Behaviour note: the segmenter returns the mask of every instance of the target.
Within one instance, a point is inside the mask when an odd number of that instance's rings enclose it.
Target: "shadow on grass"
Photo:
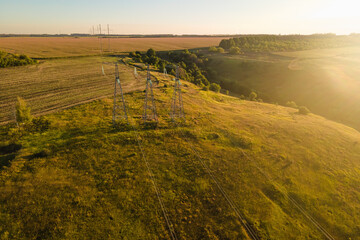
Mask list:
[[[9,167],[11,163],[12,160],[15,159],[16,155],[16,153],[10,153],[12,154],[8,154],[6,155],[0,156],[0,170],[1,170],[5,167]]]

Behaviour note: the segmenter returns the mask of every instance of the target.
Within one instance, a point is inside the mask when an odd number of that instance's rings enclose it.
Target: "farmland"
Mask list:
[[[54,59],[49,61],[45,61],[37,65],[0,69],[0,74],[1,78],[0,85],[0,107],[2,110],[0,113],[0,122],[6,122],[10,120],[14,120],[14,106],[17,95],[27,100],[31,106],[34,114],[42,114],[81,103],[111,95],[113,93],[114,73],[114,66],[104,65],[105,77],[102,73],[102,68],[101,61],[105,60],[99,57],[89,57],[87,58],[63,59]],[[133,69],[129,68],[124,65],[119,65],[120,77],[123,82],[125,91],[135,90],[145,83],[133,79]],[[106,58],[107,61],[112,61],[112,58]]]
[[[44,58],[65,57],[91,55],[100,55],[100,40],[96,37],[82,37],[78,38],[72,37],[9,37],[7,38],[0,38],[0,50],[12,53],[25,54],[35,58]],[[110,38],[110,52],[115,53],[128,52],[137,50],[144,51],[150,48],[154,48],[158,51],[165,50],[171,50],[188,49],[206,47],[218,45],[222,38],[218,37],[178,37],[174,38]],[[108,46],[109,40],[104,38],[102,41],[104,52],[109,50]]]

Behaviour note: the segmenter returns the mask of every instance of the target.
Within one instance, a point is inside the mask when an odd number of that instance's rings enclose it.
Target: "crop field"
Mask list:
[[[0,49],[6,52],[29,55],[30,57],[37,58],[66,57],[72,56],[95,55],[100,54],[100,40],[96,37],[86,37],[82,38],[68,37],[10,37],[6,38],[0,38]],[[178,37],[174,38],[110,38],[110,51],[109,50],[109,40],[105,38],[102,39],[102,43],[104,52],[127,52],[139,50],[140,51],[144,51],[150,48],[154,48],[157,51],[186,49],[206,47],[218,45],[223,37]]]
[[[24,98],[30,105],[34,114],[41,114],[68,107],[89,101],[109,96],[113,93],[114,83],[114,66],[104,65],[105,77],[102,73],[101,61],[104,60],[99,57],[90,57],[89,58],[59,59],[46,61],[37,65],[29,66],[0,69],[0,74],[1,78],[0,85],[0,122],[4,123],[8,121],[14,120],[14,108],[17,96]],[[133,69],[121,64],[119,66],[120,75],[125,92],[138,89],[144,86],[144,81],[137,80],[133,75]],[[114,60],[108,57],[107,61]]]

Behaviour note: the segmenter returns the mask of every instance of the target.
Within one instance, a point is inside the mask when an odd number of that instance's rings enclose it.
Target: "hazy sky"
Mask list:
[[[223,0],[219,1],[211,0],[99,0],[15,0],[0,0],[0,33],[49,33],[53,34],[60,33],[89,33],[93,25],[103,24],[103,28],[110,23],[111,33],[120,34],[163,34],[167,33],[176,34],[232,34],[247,33],[251,34],[258,33],[291,34],[329,33],[346,34],[356,32],[360,33],[360,0]]]

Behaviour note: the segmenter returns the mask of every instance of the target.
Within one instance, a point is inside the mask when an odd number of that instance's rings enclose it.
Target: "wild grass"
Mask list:
[[[248,239],[236,216],[199,163],[192,147],[198,152],[241,211],[262,239],[323,239],[321,233],[284,197],[283,192],[288,192],[310,214],[337,239],[359,239],[360,205],[359,177],[360,171],[360,134],[356,130],[311,114],[305,116],[297,114],[295,109],[268,104],[240,100],[222,94],[202,91],[190,83],[183,84],[184,88],[183,98],[187,118],[185,125],[176,127],[169,120],[170,101],[172,91],[170,82],[157,75],[161,82],[155,89],[156,102],[159,112],[159,124],[157,129],[142,129],[140,122],[143,93],[138,91],[125,94],[132,122],[139,133],[145,154],[153,171],[174,228],[180,239]],[[1,238],[44,239],[76,239],[80,238],[99,239],[165,239],[169,237],[156,197],[136,142],[134,130],[113,130],[111,123],[112,99],[103,99],[45,116],[53,124],[46,133],[25,134],[22,138],[12,138],[5,133],[8,127],[2,127],[3,145],[15,142],[23,147],[13,152],[15,156],[0,172],[0,234]],[[46,156],[29,157],[46,150]],[[256,167],[260,168],[268,175],[267,179]],[[191,145],[184,139],[183,133]],[[244,157],[243,151],[250,157]]]
[[[236,93],[248,96],[252,90],[256,90],[260,98],[267,102],[277,102],[284,105],[289,101],[293,101],[300,106],[306,106],[310,111],[328,118],[348,125],[360,130],[360,96],[358,93],[360,90],[360,71],[358,66],[360,59],[360,50],[357,46],[350,48],[322,49],[304,51],[267,54],[251,54],[234,57],[222,54],[210,56],[210,68],[218,74],[210,80],[213,81],[221,82],[223,88],[228,89]]]

